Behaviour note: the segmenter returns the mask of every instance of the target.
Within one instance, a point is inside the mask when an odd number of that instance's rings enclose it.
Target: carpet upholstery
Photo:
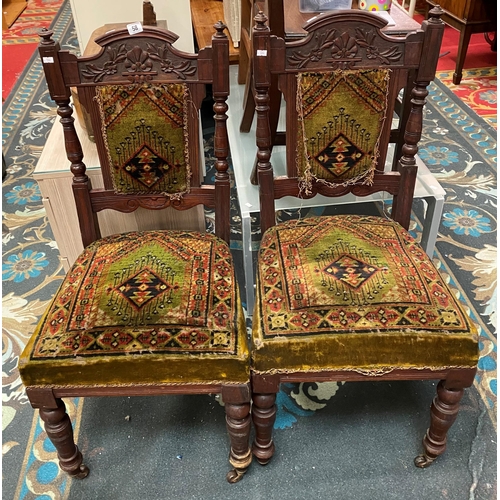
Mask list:
[[[110,169],[115,192],[124,194],[143,193],[161,193],[179,195],[188,190],[190,173],[185,124],[189,105],[187,85],[182,84],[143,84],[126,87],[121,85],[108,85],[96,87],[96,95],[103,126],[103,137],[108,152]]]
[[[238,295],[230,251],[226,243],[213,235],[175,231],[152,231],[145,233],[135,232],[104,238],[88,246],[71,268],[20,358],[19,368],[25,385],[66,384],[69,379],[72,384],[85,385],[172,383],[204,383],[225,381],[244,382],[248,380],[248,357],[244,319]]]
[[[359,369],[373,371],[397,368],[432,368],[476,366],[478,357],[477,330],[425,253],[408,233],[392,220],[371,216],[346,215],[340,216],[315,217],[283,223],[268,230],[262,240],[258,265],[260,297],[254,318],[254,368],[258,372],[279,371],[282,366],[290,370],[306,371]]]
[[[5,349],[3,363],[3,497],[16,500],[44,496],[74,500],[84,498],[134,500],[141,498],[162,498],[168,490],[170,498],[234,499],[246,491],[275,500],[288,497],[328,499],[337,497],[349,500],[385,500],[389,498],[421,500],[447,495],[451,498],[496,498],[496,310],[496,246],[495,133],[473,110],[464,105],[438,81],[431,85],[421,152],[433,145],[448,152],[428,165],[448,192],[444,211],[449,216],[468,199],[473,223],[472,210],[491,221],[491,227],[472,225],[441,225],[434,261],[481,327],[481,358],[477,384],[464,395],[464,409],[456,423],[445,460],[424,471],[412,467],[413,454],[428,422],[428,411],[416,411],[416,400],[421,410],[434,396],[435,387],[428,382],[343,384],[334,396],[320,396],[328,384],[285,384],[287,392],[279,392],[277,426],[277,443],[283,454],[272,473],[253,467],[243,482],[233,486],[212,480],[227,469],[224,457],[214,455],[207,435],[217,444],[226,438],[219,421],[205,416],[218,410],[221,419],[224,411],[210,396],[131,398],[67,398],[66,407],[75,427],[75,436],[88,450],[92,476],[90,481],[71,481],[56,467],[56,454],[37,415],[28,404],[17,370],[19,354],[63,278],[58,251],[43,208],[39,189],[31,174],[56,115],[53,102],[48,98],[38,54],[26,67],[14,92],[3,77],[4,113],[4,152],[9,170],[4,183],[4,270],[16,255],[20,266],[33,254],[39,259],[15,277],[3,278],[3,329]],[[458,89],[472,88],[478,94],[496,90],[496,68],[470,71]],[[68,1],[53,27],[64,49],[77,45]],[[5,55],[13,47],[5,30],[3,75],[10,70],[14,76],[18,53]],[[241,223],[234,207],[232,232],[235,257],[241,262]],[[165,432],[166,416],[184,423],[181,432]],[[416,203],[417,214],[412,214],[412,234],[420,234],[421,207]],[[338,430],[336,438],[324,441],[324,432]],[[440,63],[457,55],[453,49],[450,55],[440,58]],[[389,447],[394,453],[380,454],[381,447]],[[189,464],[200,464],[195,477]],[[131,448],[142,460],[131,460]],[[487,77],[491,83],[485,88],[480,85]],[[196,432],[203,446],[193,449],[197,441]],[[414,421],[420,432],[405,423]],[[230,109],[240,110],[238,100]],[[197,412],[198,420],[193,423],[192,412]],[[478,58],[466,58],[474,66]],[[491,104],[496,120],[496,101]],[[52,9],[56,2],[42,3]],[[297,466],[297,450],[302,454]],[[466,193],[477,195],[472,201]],[[367,474],[352,474],[353,469]],[[25,196],[29,188],[34,196]],[[482,34],[471,36],[484,40]],[[388,418],[387,407],[394,418]],[[374,475],[384,480],[373,481]]]
[[[298,85],[297,109],[302,125],[298,132],[297,170],[307,192],[314,178],[330,184],[348,184],[357,182],[364,178],[367,183],[371,182],[378,155],[378,144],[385,118],[390,71],[386,69],[378,70],[345,70],[328,73],[298,73]]]

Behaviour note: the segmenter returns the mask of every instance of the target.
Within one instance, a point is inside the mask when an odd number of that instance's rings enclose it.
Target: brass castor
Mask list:
[[[414,459],[414,462],[415,466],[421,468],[425,468],[429,466],[434,462],[435,458],[428,457],[427,455],[423,454],[418,456]]]
[[[73,477],[79,479],[83,479],[87,477],[90,471],[88,467],[86,465],[82,464],[81,464],[77,470],[73,473],[71,473],[71,477]]]
[[[227,473],[226,478],[227,481],[232,484],[239,482],[243,477],[246,471],[246,469],[232,469]]]

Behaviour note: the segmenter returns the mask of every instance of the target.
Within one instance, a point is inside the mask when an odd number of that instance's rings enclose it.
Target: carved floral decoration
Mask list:
[[[127,50],[124,44],[122,44],[117,47],[106,47],[106,53],[109,59],[101,67],[94,64],[86,64],[86,70],[82,71],[82,75],[86,78],[93,79],[95,83],[100,81],[107,75],[114,75],[117,71],[117,65],[125,60],[127,56]]]
[[[191,65],[188,61],[178,62],[176,65],[172,60],[168,58],[170,52],[167,45],[160,47],[155,47],[148,43],[147,45],[151,59],[160,62],[162,72],[167,73],[173,73],[183,80],[188,76],[193,76],[196,72],[196,67]]]
[[[123,62],[127,71],[122,75],[128,77],[132,82],[139,83],[150,80],[158,73],[153,70],[154,65],[153,61],[159,62],[161,71],[166,74],[171,73],[175,74],[179,79],[184,80],[189,76],[193,76],[198,69],[188,61],[182,61],[176,62],[171,59],[171,53],[168,46],[156,47],[148,43],[147,50],[135,45],[132,49],[127,48],[125,44],[121,44],[117,47],[107,47],[105,52],[109,60],[102,65],[92,64],[86,64],[86,69],[82,71],[82,75],[87,79],[91,79],[96,83],[102,81],[105,76],[109,76],[117,73],[119,64]]]
[[[366,57],[371,60],[376,59],[385,64],[398,61],[402,57],[402,52],[395,46],[382,50],[375,45],[377,36],[373,30],[365,31],[359,28],[355,28],[355,37],[346,31],[340,34],[337,30],[320,32],[315,35],[316,42],[314,47],[310,52],[303,54],[300,50],[296,51],[288,58],[288,62],[298,68],[305,68],[309,62],[317,62],[321,60],[325,51],[330,51],[330,57],[325,61],[332,64],[334,69],[349,69],[354,67],[356,62],[362,61],[360,49],[366,50]]]
[[[148,52],[142,49],[138,46],[136,46],[126,54],[125,66],[130,73],[147,72],[152,71],[153,64],[149,56]]]

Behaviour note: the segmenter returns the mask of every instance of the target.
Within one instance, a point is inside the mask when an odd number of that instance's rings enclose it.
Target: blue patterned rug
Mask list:
[[[39,188],[31,176],[55,118],[55,107],[48,96],[40,62],[36,56],[29,64],[3,108],[3,151],[7,166],[7,174],[3,183],[3,448],[3,498],[22,499],[68,498],[71,482],[57,469],[55,452],[27,400],[16,368],[19,354],[63,276],[58,250],[45,213]],[[496,271],[497,267],[496,172],[496,131],[464,105],[439,80],[432,86],[425,112],[425,129],[420,156],[448,192],[434,260],[481,330],[481,357],[476,385],[494,426],[496,422]],[[285,384],[278,398],[277,428],[288,429],[301,419],[313,415],[343,390],[337,383],[319,384]],[[55,39],[60,40],[62,48],[75,49],[77,44],[69,3],[65,2],[53,26]],[[83,400],[73,399],[67,403],[77,440],[83,407]],[[238,225],[237,202],[234,198],[233,250],[237,259],[241,259],[241,231]],[[419,233],[424,214],[423,202],[416,200],[411,228],[415,235]],[[207,226],[211,225],[212,215],[207,213]]]
[[[497,383],[497,273],[497,159],[496,130],[464,104],[443,84],[437,80],[431,88],[425,113],[423,142],[419,155],[447,192],[442,222],[436,246],[436,262],[441,273],[449,277],[481,332],[481,357],[477,379],[480,392],[490,410],[493,421],[496,422]]]

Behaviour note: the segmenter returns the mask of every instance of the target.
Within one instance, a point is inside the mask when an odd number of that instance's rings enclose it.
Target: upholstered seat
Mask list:
[[[19,362],[21,375],[26,385],[61,385],[88,386],[164,384],[189,382],[193,384],[216,383],[247,383],[249,376],[249,359],[243,314],[237,290],[230,250],[225,242],[213,235],[175,231],[152,231],[140,233],[129,233],[96,241],[87,247],[70,270],[39,324]]]
[[[346,216],[314,217],[283,223],[267,230],[261,242],[258,263],[259,280],[253,328],[252,371],[261,374],[293,371],[302,372],[349,370],[376,374],[396,369],[440,369],[446,366],[476,367],[478,353],[476,327],[464,313],[456,298],[423,250],[405,229],[392,220],[374,216],[344,215]]]

